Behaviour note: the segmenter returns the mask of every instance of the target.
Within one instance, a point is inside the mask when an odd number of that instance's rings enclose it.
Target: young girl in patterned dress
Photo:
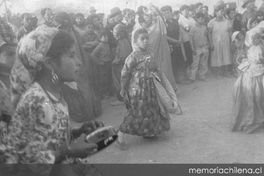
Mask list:
[[[117,142],[118,146],[121,150],[125,150],[128,148],[125,142],[124,137],[124,133],[132,135],[142,136],[146,138],[152,138],[164,133],[165,132],[170,130],[170,119],[168,111],[161,110],[159,102],[158,103],[156,88],[154,84],[154,79],[159,78],[160,73],[158,69],[156,59],[152,52],[148,49],[149,43],[149,37],[148,33],[146,29],[141,28],[135,31],[134,36],[134,50],[127,58],[124,65],[121,76],[121,94],[124,98],[127,106],[128,112],[124,119],[123,123],[120,125],[119,134],[118,132],[119,137]]]

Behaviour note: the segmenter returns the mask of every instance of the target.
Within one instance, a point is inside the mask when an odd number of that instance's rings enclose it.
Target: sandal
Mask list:
[[[127,150],[128,148],[128,147],[125,142],[119,142],[118,138],[116,141],[117,147],[121,150]]]

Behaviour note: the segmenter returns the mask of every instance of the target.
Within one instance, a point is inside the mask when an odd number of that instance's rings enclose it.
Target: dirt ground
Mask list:
[[[154,140],[148,140],[140,137],[127,135],[126,139],[129,149],[125,151],[119,150],[115,144],[100,152],[89,157],[90,163],[181,163],[264,163],[264,133],[247,134],[230,132],[230,128],[232,108],[232,96],[235,78],[222,78],[218,80],[214,78],[212,74],[208,73],[208,82],[203,82],[197,81],[189,85],[179,85],[180,91],[178,98],[184,114],[179,116],[171,115],[171,130],[164,135]],[[114,97],[103,100],[103,115],[99,118],[106,126],[111,125],[117,129],[122,121],[125,113],[125,106],[111,106],[110,103],[116,99]]]

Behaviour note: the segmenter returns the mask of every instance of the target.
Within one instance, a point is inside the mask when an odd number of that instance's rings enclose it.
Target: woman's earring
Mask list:
[[[52,69],[52,81],[55,85],[58,81],[58,77],[56,73],[54,73],[54,69]]]

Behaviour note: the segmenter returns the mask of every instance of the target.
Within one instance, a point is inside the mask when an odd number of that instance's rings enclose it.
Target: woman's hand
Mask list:
[[[71,133],[72,139],[76,139],[80,137],[82,134],[86,134],[87,135],[91,133],[96,130],[96,129],[104,126],[105,125],[101,122],[94,120],[95,121],[91,121],[83,123],[83,125],[78,129],[72,129]]]
[[[97,129],[104,126],[105,125],[101,122],[96,120],[92,121],[86,122],[81,126],[80,130],[79,128],[81,134],[89,135],[91,133]]]

